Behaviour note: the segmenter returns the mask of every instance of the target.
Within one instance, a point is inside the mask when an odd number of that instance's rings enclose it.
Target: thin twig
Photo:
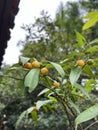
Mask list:
[[[75,127],[75,130],[77,130],[77,124]]]
[[[78,126],[79,128],[79,129],[83,130],[83,128],[81,124],[75,126],[75,130],[78,130]]]
[[[70,126],[70,130],[72,127],[72,123],[68,112],[65,104],[64,101],[61,96],[57,94],[55,90],[51,88],[48,88],[54,92],[57,99],[62,105],[66,114],[69,121]],[[46,79],[49,85],[50,87],[50,84],[48,80],[47,80],[47,76]]]
[[[98,120],[94,122],[84,129],[85,130],[89,129],[91,127],[97,123],[98,123]]]

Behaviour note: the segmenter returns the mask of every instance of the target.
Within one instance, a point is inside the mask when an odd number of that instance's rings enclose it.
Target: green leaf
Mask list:
[[[82,47],[84,44],[86,40],[79,32],[76,32],[76,34],[79,46]]]
[[[39,77],[40,69],[36,68],[38,69],[33,69],[29,71],[29,72],[25,77],[24,83],[25,87],[28,87],[29,88],[29,92],[32,92],[37,86],[39,81]]]
[[[27,112],[28,114],[32,112],[34,107],[31,107],[27,109]]]
[[[98,38],[97,38],[92,41],[88,43],[91,44],[98,43]]]
[[[85,65],[84,70],[83,68],[83,72],[84,72],[91,77],[95,76],[94,75],[91,70],[91,69],[89,65]]]
[[[95,12],[90,12],[85,16],[83,17],[89,19],[90,19],[95,16],[98,15],[98,11],[93,11]]]
[[[57,104],[57,99],[55,97],[51,96],[47,97],[53,102],[56,102]]]
[[[84,30],[85,30],[91,27],[97,22],[98,22],[98,13],[97,16],[94,17],[84,24],[83,29]]]
[[[65,73],[63,69],[59,64],[52,62],[50,62],[55,68],[62,77],[66,76],[65,75]]]
[[[31,114],[32,117],[35,122],[37,122],[38,116],[37,112],[36,111],[32,111]]]
[[[98,68],[98,58],[97,57],[94,59],[94,63],[97,68]]]
[[[82,68],[78,66],[73,69],[71,71],[69,78],[72,85],[73,87],[79,78],[82,70]]]
[[[43,105],[45,105],[49,103],[53,101],[50,100],[47,100],[43,101],[37,101],[36,106],[39,110]]]
[[[78,114],[80,114],[80,111],[78,107],[74,102],[70,101],[70,105],[75,109]]]
[[[30,58],[21,56],[20,55],[19,60],[22,64],[24,64],[30,60]]]
[[[45,93],[51,90],[47,88],[45,88],[45,89],[41,91],[38,95],[39,96],[40,96]]]
[[[94,45],[96,46],[90,47],[89,50],[88,48],[86,52],[91,53],[98,52],[98,45]]]
[[[37,112],[32,110],[34,109],[33,108],[35,107],[31,107],[26,110],[27,111],[22,112],[20,116],[19,117],[19,118],[16,123],[15,126],[17,128],[21,122],[22,122],[25,117],[28,117],[28,114],[32,113],[31,114],[31,115],[35,122],[36,120],[37,122]]]
[[[90,99],[90,97],[87,91],[80,85],[76,83],[75,82],[75,87],[81,91],[84,95]]]
[[[89,108],[81,113],[80,112],[80,116],[79,114],[78,116],[75,120],[75,122],[77,125],[83,122],[85,122],[96,117],[98,114],[98,104],[95,105]]]
[[[20,66],[14,66],[14,65],[10,67],[9,68],[7,71],[7,73],[9,73],[14,70],[18,70],[19,71],[23,70],[23,67],[19,65]]]
[[[93,86],[96,82],[96,81],[92,79],[91,79],[87,81],[85,86],[85,90],[88,92],[92,92],[90,91],[95,88]]]
[[[17,121],[15,125],[16,129],[17,128],[25,116],[26,116],[27,112],[28,111],[23,111],[25,112],[22,112]]]
[[[9,68],[7,72],[10,72],[12,70],[20,70],[24,69],[20,66],[21,67],[13,67]]]

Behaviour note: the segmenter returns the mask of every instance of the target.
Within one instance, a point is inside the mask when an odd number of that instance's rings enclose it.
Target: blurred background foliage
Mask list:
[[[82,27],[85,21],[84,22],[83,16],[92,11],[96,11],[98,7],[98,0],[80,0],[76,2],[74,2],[60,3],[59,8],[58,6],[57,11],[54,19],[51,19],[51,16],[46,11],[42,11],[40,17],[35,19],[35,23],[33,23],[29,25],[23,25],[22,27],[26,32],[26,36],[24,41],[20,41],[17,46],[22,46],[22,48],[21,52],[22,56],[32,58],[34,57],[40,61],[48,60],[51,61],[58,62],[65,59],[66,58],[73,52],[73,57],[71,57],[74,65],[74,58],[78,59],[77,58],[80,54],[80,58],[84,56],[85,58],[85,54],[82,53],[82,49],[81,49],[77,43],[76,36],[76,31],[80,32],[81,34],[85,36],[88,41],[88,42],[93,40],[98,37],[98,23],[94,26],[86,31],[82,31]],[[27,72],[24,70],[22,68],[19,64],[14,65],[20,67],[18,68],[20,69],[11,71],[9,66],[5,65],[2,69],[0,73],[0,130],[15,130],[15,123],[19,116],[21,112],[25,110],[34,103],[37,99],[37,95],[40,90],[40,88],[36,89],[33,93],[29,94],[23,89],[23,78],[24,76]],[[46,115],[42,110],[39,114],[39,121],[37,125],[34,125],[32,119],[30,118],[24,119],[24,120],[19,127],[18,130],[45,130],[43,129],[49,130],[49,129],[53,130],[57,129],[58,130],[62,130],[67,129],[65,125],[65,122],[66,116],[62,115],[62,108],[59,107],[56,112],[52,113],[51,111],[48,111]],[[82,110],[88,103],[89,105],[89,101],[87,101],[83,105],[80,99],[79,103]],[[93,54],[89,54],[89,57],[93,58],[98,56],[98,52]],[[94,95],[92,93],[92,98],[94,98],[94,102],[97,102],[97,97],[96,99],[97,92],[95,92]],[[96,126],[90,129],[92,130],[96,130]],[[77,54],[77,57],[75,53],[76,52],[81,52],[81,53]],[[68,63],[67,66],[69,65]]]

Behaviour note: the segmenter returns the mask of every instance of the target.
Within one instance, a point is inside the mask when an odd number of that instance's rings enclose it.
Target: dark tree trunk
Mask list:
[[[5,50],[7,46],[7,42],[10,38],[10,29],[13,29],[14,25],[14,20],[17,13],[19,9],[18,8],[18,7],[20,0],[0,0],[0,66],[1,66],[3,58],[4,53],[5,55]]]

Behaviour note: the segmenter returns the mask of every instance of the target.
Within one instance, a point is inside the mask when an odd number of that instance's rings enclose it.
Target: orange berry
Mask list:
[[[56,81],[53,83],[53,86],[58,87],[60,86],[60,83]]]
[[[34,68],[39,68],[40,67],[40,63],[38,61],[34,61],[33,60],[32,65]]]
[[[45,67],[41,69],[41,74],[46,75],[48,74],[48,69]]]
[[[77,63],[77,65],[83,67],[85,64],[86,63],[82,60],[78,60]]]
[[[28,69],[32,69],[32,64],[28,62],[26,63],[25,63],[23,67]]]
[[[36,111],[37,113],[38,109],[35,105],[35,107],[33,107],[33,111]]]

